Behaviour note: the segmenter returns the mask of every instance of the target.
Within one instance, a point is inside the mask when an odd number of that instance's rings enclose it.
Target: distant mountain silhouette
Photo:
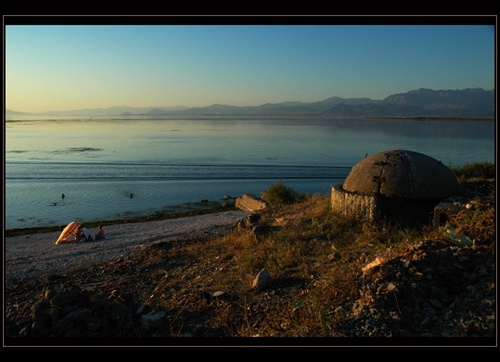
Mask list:
[[[413,117],[418,116],[423,117],[428,116],[453,117],[494,117],[495,107],[495,95],[493,90],[487,91],[480,88],[457,90],[434,90],[422,88],[421,89],[410,91],[406,93],[396,94],[387,97],[378,104],[366,104],[356,105],[340,104],[324,112],[324,115],[333,116],[357,116],[374,117],[378,116],[389,117]]]
[[[107,108],[86,109],[65,111],[53,111],[35,115],[82,116],[149,116],[153,117],[172,116],[212,116],[223,115],[246,116],[290,116],[345,117],[461,117],[469,118],[476,117],[494,118],[495,113],[495,90],[484,90],[480,88],[469,88],[461,90],[436,90],[421,88],[409,92],[391,95],[382,100],[375,100],[368,98],[348,98],[332,97],[321,101],[309,103],[299,102],[268,103],[258,106],[249,106],[241,107],[222,104],[214,104],[209,106],[188,108],[184,106],[166,107],[135,107],[119,106]],[[30,113],[13,111],[6,109],[7,116],[26,115],[34,115]]]

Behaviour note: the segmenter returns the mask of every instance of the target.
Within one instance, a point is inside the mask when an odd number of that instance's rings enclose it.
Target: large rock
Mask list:
[[[266,208],[266,203],[253,197],[252,196],[247,194],[244,194],[240,197],[236,198],[235,203],[236,207],[246,211],[253,212]]]

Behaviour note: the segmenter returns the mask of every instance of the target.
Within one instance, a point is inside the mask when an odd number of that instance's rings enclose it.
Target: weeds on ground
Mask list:
[[[488,162],[476,162],[472,163],[468,163],[461,167],[449,166],[450,170],[455,174],[459,181],[464,181],[468,179],[491,179],[496,177],[496,171],[495,164]]]
[[[339,336],[336,326],[343,321],[359,296],[364,267],[378,257],[388,260],[396,258],[426,240],[439,239],[450,242],[449,238],[442,230],[434,228],[404,229],[391,224],[374,226],[353,217],[340,216],[332,211],[330,195],[301,195],[280,183],[276,188],[276,204],[258,212],[256,223],[267,226],[257,233],[251,228],[234,227],[214,235],[199,236],[195,235],[186,240],[160,242],[150,246],[137,256],[109,263],[102,267],[103,278],[99,290],[110,288],[111,294],[120,289],[135,298],[136,309],[146,306],[152,310],[164,310],[169,319],[158,336],[249,337],[302,337]],[[495,246],[495,214],[493,206],[472,200],[470,207],[448,221],[456,230],[483,244]],[[271,285],[263,290],[255,290],[252,286],[253,279],[264,267],[268,270],[272,279]],[[74,284],[86,283],[89,275],[97,278],[95,273],[86,270],[81,281],[74,279]],[[495,190],[490,190],[490,200]],[[462,185],[469,186],[465,179]]]
[[[362,275],[362,268],[379,257],[388,260],[395,258],[414,246],[432,238],[451,241],[442,231],[434,228],[406,229],[393,225],[372,226],[353,217],[347,218],[333,213],[330,206],[331,200],[329,195],[299,195],[280,182],[268,190],[267,195],[273,198],[273,206],[259,212],[258,222],[269,226],[267,231],[257,236],[246,229],[235,229],[224,236],[207,244],[197,243],[190,245],[189,254],[205,265],[210,265],[211,273],[202,277],[211,279],[203,288],[213,291],[227,291],[237,300],[226,301],[220,300],[203,306],[213,328],[224,335],[245,337],[252,336],[318,336],[335,331],[335,325],[345,317],[345,311],[352,309],[352,304],[359,296],[359,282]],[[494,244],[495,230],[494,208],[477,204],[468,212],[458,213],[450,222],[458,232],[464,233],[476,241]],[[259,293],[251,288],[253,279],[263,268],[267,269],[272,277],[272,287]]]
[[[171,253],[170,258],[177,259],[181,256],[197,265],[191,272],[187,264],[181,269],[185,280],[191,280],[189,298],[185,297],[185,304],[181,309],[187,314],[195,299],[191,293],[197,279],[200,289],[212,293],[221,291],[231,296],[197,303],[198,307],[202,307],[206,323],[223,335],[244,337],[253,336],[316,336],[333,331],[336,324],[346,316],[342,311],[353,308],[349,304],[358,297],[362,267],[371,262],[377,257],[392,258],[422,236],[413,230],[402,230],[390,228],[372,228],[354,218],[341,217],[331,212],[329,196],[311,195],[285,207],[269,208],[261,212],[259,222],[271,226],[268,231],[256,238],[250,230],[236,228],[221,238],[212,240],[208,243],[194,243],[179,250],[178,254]],[[259,292],[251,288],[253,279],[263,268],[267,269],[272,277],[272,287]]]

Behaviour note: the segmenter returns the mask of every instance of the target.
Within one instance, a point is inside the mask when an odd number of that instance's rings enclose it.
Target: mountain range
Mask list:
[[[495,90],[484,90],[480,88],[470,88],[459,90],[436,90],[421,88],[409,92],[390,95],[382,100],[375,100],[368,98],[348,98],[332,97],[321,101],[309,103],[297,102],[268,103],[257,106],[246,106],[242,107],[220,104],[214,104],[209,106],[188,108],[184,106],[166,107],[136,107],[118,106],[114,107],[60,111],[51,111],[40,114],[29,113],[6,110],[7,116],[33,115],[54,116],[122,116],[126,117],[141,116],[159,117],[164,116],[217,116],[221,115],[244,116],[296,116],[339,117],[450,117],[473,118],[493,118],[495,114]]]

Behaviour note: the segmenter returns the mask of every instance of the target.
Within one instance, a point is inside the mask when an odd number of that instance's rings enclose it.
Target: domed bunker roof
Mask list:
[[[432,157],[414,151],[402,150],[389,150],[372,155],[365,158],[354,166],[345,181],[342,187],[345,191],[368,195],[381,195],[389,197],[398,197],[410,199],[416,199],[445,198],[454,194],[459,191],[460,187],[457,179],[450,169]]]

